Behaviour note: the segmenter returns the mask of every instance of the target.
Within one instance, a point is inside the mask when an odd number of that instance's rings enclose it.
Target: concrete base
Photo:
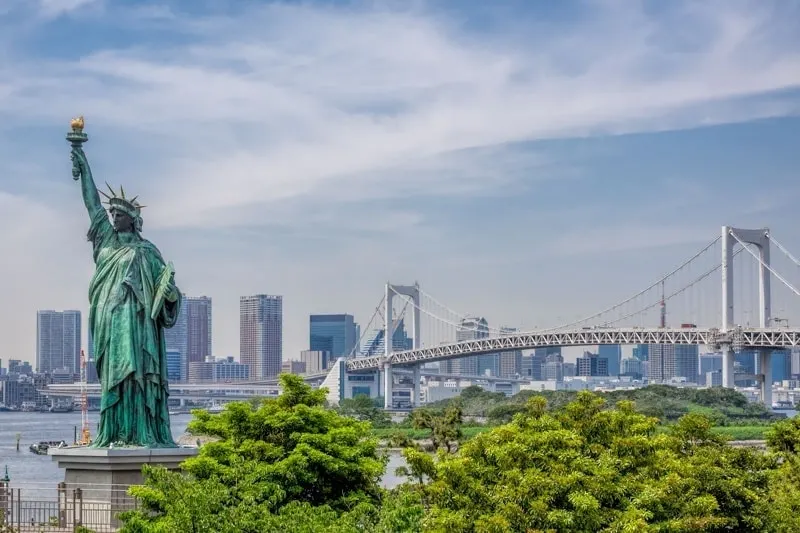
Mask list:
[[[84,510],[82,523],[88,526],[90,522],[117,525],[116,515],[121,511],[132,508],[133,502],[127,491],[130,486],[143,483],[142,466],[148,464],[163,466],[170,470],[177,470],[183,461],[198,454],[198,449],[193,447],[165,448],[129,448],[97,449],[85,447],[67,447],[63,448],[50,448],[47,453],[57,462],[59,467],[65,469],[64,487],[68,500],[80,499]],[[85,512],[92,509],[92,519],[88,520]]]

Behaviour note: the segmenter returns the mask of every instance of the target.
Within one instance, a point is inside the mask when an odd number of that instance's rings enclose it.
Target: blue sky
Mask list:
[[[600,309],[642,288],[718,235],[720,225],[769,226],[785,245],[800,252],[797,137],[800,132],[800,1],[649,2],[596,0],[580,2],[266,2],[63,0],[6,0],[0,8],[0,237],[7,259],[0,264],[4,358],[34,358],[36,309],[86,308],[86,286],[93,267],[84,234],[88,223],[72,176],[64,134],[71,116],[85,114],[90,141],[86,148],[96,177],[139,195],[146,206],[144,231],[176,265],[178,282],[187,293],[214,297],[214,350],[219,355],[238,354],[238,296],[262,292],[285,295],[285,359],[306,347],[309,312],[349,312],[365,323],[380,298],[385,280],[406,284],[418,280],[427,291],[456,310],[485,315],[492,325],[544,326]]]

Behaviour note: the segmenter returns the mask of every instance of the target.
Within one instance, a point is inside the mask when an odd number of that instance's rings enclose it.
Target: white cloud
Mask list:
[[[35,310],[40,309],[82,309],[86,298],[86,288],[92,267],[90,246],[86,239],[87,216],[80,212],[58,212],[43,204],[25,197],[0,192],[0,242],[4,248],[1,268],[3,303],[2,311],[3,333],[7,341],[0,356],[5,362],[10,358],[32,359],[36,344],[36,331]]]
[[[470,149],[545,138],[579,136],[605,130],[617,133],[688,127],[797,112],[797,101],[776,101],[771,92],[800,86],[800,52],[764,38],[764,31],[777,24],[763,7],[722,4],[724,9],[689,8],[678,18],[706,28],[706,39],[689,52],[675,52],[677,22],[654,20],[626,4],[605,10],[589,22],[565,29],[566,34],[547,43],[520,35],[514,43],[484,35],[481,41],[448,22],[421,11],[356,10],[272,5],[235,17],[174,21],[175,29],[195,36],[194,44],[142,43],[130,49],[100,49],[76,62],[63,61],[39,64],[6,81],[5,112],[50,120],[84,110],[91,134],[93,124],[147,134],[160,133],[177,155],[167,161],[169,180],[158,180],[170,197],[179,193],[193,208],[181,222],[201,226],[220,209],[234,212],[242,205],[311,195],[321,187],[359,180],[351,187],[385,196],[413,189],[423,194],[438,194],[464,182],[463,172],[444,172],[433,180],[414,180],[417,161],[445,157],[451,166],[461,158],[460,170],[469,166]],[[565,57],[584,68],[566,73],[557,62]],[[406,180],[393,179],[386,171],[398,167],[410,170]],[[473,180],[472,186],[494,187],[493,181]],[[761,97],[753,103],[730,102],[743,97]]]
[[[38,0],[38,7],[41,15],[48,18],[54,18],[61,15],[76,11],[91,5],[100,3],[102,0]]]
[[[597,219],[587,231],[575,232],[585,206],[563,205],[506,227],[505,235],[489,236],[492,252],[459,248],[448,225],[435,223],[444,206],[422,206],[422,199],[510,197],[577,175],[569,157],[559,160],[527,141],[686,128],[798,113],[798,99],[783,90],[800,88],[800,54],[787,18],[764,3],[673,4],[658,19],[638,9],[636,3],[599,2],[591,17],[561,29],[533,20],[508,21],[498,33],[477,35],[457,21],[421,8],[342,8],[279,4],[245,8],[237,15],[198,17],[160,6],[126,10],[109,3],[41,1],[47,17],[98,7],[91,22],[138,35],[129,47],[98,44],[81,58],[33,57],[27,48],[9,48],[0,65],[0,127],[11,141],[22,130],[46,127],[53,137],[27,167],[11,159],[15,183],[0,181],[0,190],[15,191],[0,204],[16,210],[0,215],[3,242],[27,251],[0,271],[6,279],[42,279],[42,293],[14,325],[30,329],[32,309],[85,301],[84,287],[91,268],[88,249],[80,248],[85,226],[76,189],[68,206],[53,191],[37,203],[28,199],[44,176],[60,172],[69,184],[69,165],[62,136],[71,115],[85,113],[91,142],[86,148],[99,181],[122,182],[149,206],[144,229],[175,263],[187,291],[215,296],[215,334],[222,353],[236,353],[236,295],[264,291],[287,295],[287,355],[303,348],[308,311],[370,311],[383,280],[417,278],[451,288],[457,309],[496,309],[498,320],[513,323],[534,301],[539,308],[524,321],[546,326],[553,313],[566,316],[589,305],[583,293],[537,277],[581,275],[551,264],[564,254],[617,251],[711,240],[703,220],[629,228],[626,220]],[[486,201],[460,219],[502,217],[479,210],[504,209]],[[463,297],[457,287],[464,268],[480,282]],[[13,298],[24,302],[24,283],[14,287]],[[564,290],[565,303],[555,303],[557,289]],[[596,299],[613,298],[598,287]],[[535,261],[536,272],[522,272]],[[497,293],[510,296],[497,304]]]
[[[559,235],[553,243],[553,251],[558,254],[569,255],[589,255],[655,248],[696,243],[700,244],[707,243],[714,238],[713,228],[705,227],[693,227],[682,225],[640,225],[632,226],[628,225],[615,227],[603,224],[598,228],[585,228],[578,231],[572,231]]]

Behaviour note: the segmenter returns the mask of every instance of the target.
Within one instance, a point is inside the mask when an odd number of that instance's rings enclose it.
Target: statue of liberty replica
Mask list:
[[[152,448],[169,448],[177,446],[172,437],[167,403],[168,395],[166,352],[164,330],[175,325],[181,307],[181,294],[175,284],[173,264],[165,262],[156,246],[141,236],[143,223],[141,213],[142,207],[136,197],[128,198],[122,186],[117,193],[109,186],[107,191],[97,190],[82,144],[87,141],[83,117],[71,120],[72,131],[66,135],[72,147],[73,178],[80,181],[83,199],[91,221],[87,238],[92,244],[95,271],[89,286],[89,328],[94,344],[95,361],[102,391],[100,420],[97,435],[91,446],[95,448],[106,448],[110,446],[136,446]],[[105,195],[108,213],[101,202],[100,194]]]

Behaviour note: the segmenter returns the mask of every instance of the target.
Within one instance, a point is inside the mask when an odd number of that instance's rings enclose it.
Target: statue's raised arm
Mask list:
[[[82,144],[88,141],[88,136],[83,132],[84,124],[83,116],[71,120],[71,127],[72,131],[67,134],[67,139],[72,146],[71,157],[73,164],[73,168],[72,173],[75,180],[80,179],[84,202],[91,220],[96,216],[98,212],[104,212],[100,197],[95,184],[87,158],[82,148]]]

